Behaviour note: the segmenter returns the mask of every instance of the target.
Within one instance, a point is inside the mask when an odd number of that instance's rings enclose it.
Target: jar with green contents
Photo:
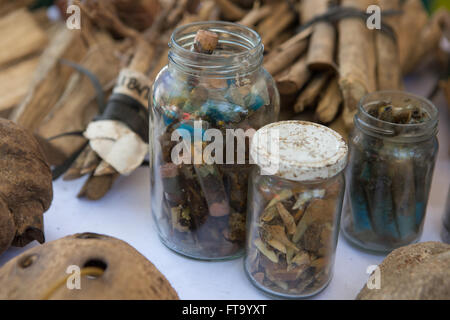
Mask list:
[[[339,228],[339,224],[345,185],[345,181],[343,171],[347,162],[347,145],[340,135],[327,127],[313,123],[301,121],[284,121],[268,125],[258,130],[253,139],[251,147],[251,155],[256,165],[249,183],[248,222],[247,248],[245,260],[245,269],[249,278],[254,285],[269,294],[286,298],[303,298],[316,294],[326,287],[331,279]]]
[[[353,243],[365,249],[386,252],[419,240],[422,231],[435,163],[438,150],[438,142],[436,137],[438,124],[438,113],[436,108],[430,101],[409,93],[393,91],[371,93],[361,100],[359,107],[359,111],[355,117],[355,127],[349,139],[350,158],[347,175],[348,183],[342,225],[344,235]]]
[[[269,123],[277,120],[279,112],[279,95],[272,77],[262,68],[263,46],[257,33],[243,26],[225,22],[202,22],[183,26],[175,30],[170,41],[169,63],[159,74],[154,84],[153,92],[150,99],[151,109],[150,121],[151,125],[150,147],[151,151],[151,203],[152,211],[162,242],[170,248],[189,257],[208,260],[237,258],[243,254],[244,249],[248,175],[252,166],[248,160],[248,151],[237,155],[243,147],[237,140],[233,146],[227,138],[238,132],[252,132]],[[223,138],[223,152],[215,152],[213,156],[224,161],[208,161],[200,151],[200,162],[195,159],[198,149],[206,150],[211,140],[211,132]],[[187,149],[196,151],[181,163],[174,160],[179,138],[189,142]],[[248,150],[249,135],[243,144]]]

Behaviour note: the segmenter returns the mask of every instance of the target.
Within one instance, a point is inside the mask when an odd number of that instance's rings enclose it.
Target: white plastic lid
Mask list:
[[[282,121],[267,125],[259,129],[253,137],[250,152],[252,159],[262,170],[262,174],[269,175],[273,175],[290,180],[299,181],[310,181],[330,178],[341,172],[345,168],[347,161],[348,148],[346,143],[342,137],[335,131],[325,126],[310,122],[302,121]]]

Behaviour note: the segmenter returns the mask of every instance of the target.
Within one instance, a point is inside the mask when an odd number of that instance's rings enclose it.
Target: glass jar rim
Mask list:
[[[401,140],[406,139],[428,138],[433,135],[437,135],[438,119],[438,110],[434,104],[429,99],[413,93],[397,90],[383,90],[370,93],[366,95],[359,101],[358,108],[358,112],[355,116],[355,124],[360,128],[365,129],[366,133],[376,136]],[[365,107],[370,101],[372,99],[377,96],[381,97],[385,96],[387,98],[395,96],[402,96],[420,102],[422,105],[427,107],[426,111],[431,118],[421,123],[413,124],[399,124],[381,120],[369,114]],[[402,135],[397,132],[409,132],[411,135]],[[415,130],[415,134],[410,133],[414,130]],[[381,127],[375,125],[377,125],[383,126]]]
[[[237,73],[249,73],[260,67],[262,63],[264,49],[260,35],[255,31],[245,26],[231,22],[217,21],[204,21],[186,24],[175,29],[172,34],[169,45],[170,50],[169,55],[169,60],[185,71],[192,74],[200,73],[204,76],[212,75],[227,76],[233,76]],[[194,52],[189,49],[197,31],[202,29],[212,31],[220,34],[222,33],[227,35],[229,39],[223,39],[219,38],[219,44],[234,45],[238,46],[243,50],[239,52],[228,52],[225,54],[212,54],[212,55]]]

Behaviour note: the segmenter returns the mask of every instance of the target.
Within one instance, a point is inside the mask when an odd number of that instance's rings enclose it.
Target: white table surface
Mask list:
[[[50,241],[79,232],[94,232],[110,235],[128,242],[151,261],[165,275],[182,299],[265,299],[269,298],[252,286],[243,271],[243,259],[224,262],[205,262],[188,259],[174,253],[163,245],[159,240],[150,211],[149,184],[149,168],[141,168],[128,177],[119,177],[113,188],[102,200],[94,202],[75,198],[85,179],[65,183],[60,179],[54,183],[54,199],[51,207],[45,215],[45,240]],[[312,299],[354,299],[369,277],[366,271],[368,266],[379,264],[385,256],[365,253],[351,247],[341,234],[338,243],[334,275],[330,285]],[[434,100],[440,111],[440,129],[439,134],[440,148],[429,201],[423,235],[420,241],[440,241],[441,221],[450,180],[449,140],[450,132],[450,118],[444,97],[441,94]],[[421,78],[421,87],[414,81],[406,81],[406,88],[419,94],[427,95],[434,81],[431,76]],[[0,257],[0,266],[26,249],[38,245],[35,241],[24,248],[11,248]]]

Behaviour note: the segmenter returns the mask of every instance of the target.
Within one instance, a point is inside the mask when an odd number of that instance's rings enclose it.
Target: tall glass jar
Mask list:
[[[250,180],[249,191],[247,248],[245,260],[245,269],[249,278],[254,285],[269,294],[286,298],[303,298],[316,294],[326,287],[331,279],[339,230],[340,217],[345,187],[345,181],[343,171],[347,162],[347,145],[339,134],[328,128],[314,123],[299,121],[284,121],[268,125],[258,130],[253,139],[250,154],[257,165],[254,169]]]
[[[438,113],[436,108],[430,101],[410,93],[391,91],[371,93],[361,100],[359,107],[359,111],[355,117],[355,127],[349,139],[350,157],[347,175],[347,189],[342,224],[344,235],[353,243],[365,249],[386,252],[417,241],[421,236],[438,147],[437,137]]]
[[[279,95],[272,77],[262,68],[263,48],[260,36],[250,29],[237,24],[222,22],[202,22],[183,26],[175,30],[170,41],[169,63],[157,76],[150,99],[151,111],[150,119],[151,127],[150,140],[151,160],[151,204],[153,216],[159,231],[160,238],[165,245],[177,252],[190,257],[207,260],[236,258],[242,255],[244,247],[248,176],[251,166],[248,160],[248,138],[263,125],[277,120],[279,112]],[[216,33],[218,39],[217,46],[212,54],[199,53],[192,50],[199,30]],[[221,148],[215,150],[209,157],[205,155],[211,142],[223,142]],[[234,136],[240,132],[247,134],[242,145]],[[181,154],[179,147],[185,145],[184,151],[194,151],[189,155]]]

